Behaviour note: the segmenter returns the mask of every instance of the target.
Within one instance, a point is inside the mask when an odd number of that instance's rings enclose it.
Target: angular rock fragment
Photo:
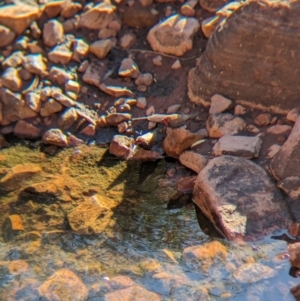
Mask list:
[[[118,158],[123,159],[125,159],[129,157],[132,151],[134,143],[134,140],[135,139],[120,135],[115,135],[112,140],[109,147],[109,152],[114,155]]]
[[[37,20],[40,14],[39,6],[35,5],[28,5],[24,3],[17,1],[12,4],[8,4],[0,6],[0,24],[5,26],[9,28],[17,34],[20,35],[30,26],[33,21]]]
[[[136,36],[132,33],[127,33],[123,35],[120,40],[120,45],[123,49],[127,49],[131,47],[135,42],[136,40]]]
[[[63,109],[63,105],[56,101],[52,98],[51,98],[45,102],[42,106],[40,111],[40,115],[44,117],[52,115],[54,113],[59,112]]]
[[[289,134],[289,133],[292,129],[292,127],[288,125],[278,125],[280,124],[272,126],[267,129],[267,132],[271,134],[276,135]]]
[[[16,35],[15,34],[15,33],[8,28],[4,26],[0,25],[0,48],[9,45],[14,39]]]
[[[20,215],[16,214],[12,214],[14,215],[9,215],[4,221],[3,226],[2,224],[3,238],[5,242],[7,242],[14,239],[13,238],[17,235],[21,233],[20,232],[24,231],[24,228],[22,220]]]
[[[49,0],[51,1],[46,1],[45,8],[44,6],[44,11],[46,14],[48,18],[53,18],[59,15],[64,7],[68,1],[69,0]]]
[[[23,61],[24,57],[24,55],[22,51],[15,51],[2,62],[2,66],[3,68],[12,67],[17,67],[21,65]]]
[[[77,120],[78,119],[78,115],[76,109],[71,107],[71,108],[66,109],[61,115],[58,121],[58,126],[65,130],[66,129],[70,128]]]
[[[298,177],[300,174],[300,158],[299,154],[300,150],[300,118],[299,116],[293,128],[291,133],[286,141],[275,155],[270,163],[270,167],[273,174],[276,179],[279,180],[294,176]]]
[[[86,286],[81,280],[75,273],[68,269],[59,269],[51,276],[40,286],[39,286],[37,290],[39,294],[40,298],[43,298],[47,300],[66,300],[83,301],[87,300],[89,292]]]
[[[176,158],[178,158],[182,151],[188,148],[195,142],[201,139],[201,136],[195,133],[193,133],[183,127],[174,129],[168,127],[167,130],[167,134],[163,142],[163,148],[167,155]]]
[[[195,184],[193,201],[210,220],[219,231],[224,234],[227,239],[236,241],[241,240],[246,241],[259,239],[275,230],[288,228],[287,227],[290,222],[289,214],[285,202],[277,188],[272,182],[264,170],[259,166],[248,160],[231,156],[222,156],[210,160],[206,166],[200,171]]]
[[[263,114],[259,114],[254,120],[254,124],[258,126],[265,126],[269,124],[270,124],[272,118],[271,114],[267,113],[261,113]]]
[[[64,135],[60,129],[56,129],[55,128],[47,130],[43,135],[42,138],[43,143],[55,145],[63,147],[68,146],[68,143],[66,135]]]
[[[299,97],[297,85],[298,76],[292,72],[299,64],[299,57],[293,54],[299,49],[296,39],[290,32],[290,27],[300,23],[295,14],[300,10],[299,2],[289,2],[288,6],[285,2],[263,1],[243,2],[237,10],[216,30],[208,41],[206,48],[202,55],[197,66],[190,71],[188,79],[188,94],[191,101],[208,106],[210,97],[214,94],[219,93],[242,104],[247,102],[251,107],[267,108],[282,113],[297,107]],[[277,59],[287,48],[290,49],[279,63]],[[282,74],[294,74],[294,76],[287,76],[282,79]],[[271,35],[268,29],[273,30]],[[250,33],[245,36],[245,32]]]
[[[259,155],[260,149],[262,144],[262,140],[258,137],[236,136],[224,135],[226,136],[221,137],[218,141],[213,148],[214,156],[229,155],[241,157],[246,159],[257,158]]]
[[[170,54],[178,56],[182,56],[188,50],[192,49],[193,43],[193,37],[197,32],[200,26],[196,18],[188,18],[175,14],[177,15],[173,15],[164,21],[158,24],[151,29],[148,34],[147,39],[151,46],[154,51]]]
[[[64,33],[63,27],[61,23],[59,21],[55,20],[50,20],[44,25],[43,32],[43,40],[45,45],[49,47],[52,47],[61,42],[62,42]]]
[[[12,67],[8,67],[4,72],[1,77],[1,79],[0,81],[4,87],[9,89],[12,91],[16,92],[20,90],[22,86],[22,81],[19,75],[19,74],[18,70]]]
[[[134,95],[134,93],[126,87],[112,86],[110,85],[108,86],[103,83],[99,86],[102,91],[112,96],[117,97],[126,96],[133,97]]]
[[[107,68],[106,66],[102,64],[98,61],[92,61],[88,66],[83,76],[83,81],[89,84],[94,85],[100,89],[100,85],[102,81],[102,79],[106,72]]]
[[[23,120],[19,120],[16,124],[13,131],[15,135],[22,138],[35,139],[40,137],[41,135],[41,129],[35,126],[34,125]]]
[[[53,50],[48,53],[48,57],[50,61],[56,64],[60,64],[64,65],[68,64],[71,59],[73,55],[73,54],[66,45],[62,44],[64,45],[59,45],[54,48]]]
[[[94,198],[90,198],[85,200],[84,202],[72,210],[68,215],[68,220],[71,227],[74,232],[81,234],[98,234],[102,233],[109,224],[111,222],[111,218],[114,212],[108,208],[101,206]]]
[[[121,63],[121,65],[118,72],[119,76],[135,78],[137,78],[140,73],[139,69],[135,62],[130,58],[125,58]]]
[[[69,80],[73,79],[73,76],[68,72],[61,68],[52,66],[49,72],[48,78],[52,81],[52,82],[57,83],[60,85],[62,85],[66,83]]]
[[[242,131],[246,128],[246,124],[244,120],[243,119],[239,117],[235,117],[235,116],[228,113],[221,113],[217,114],[214,114],[209,116],[206,122],[206,127],[209,134],[209,137],[214,138],[219,138],[227,134],[228,135],[233,135],[237,134]]]
[[[73,42],[73,55],[72,59],[78,62],[80,62],[88,53],[89,49],[89,45],[84,42],[83,40],[79,39],[75,39]]]
[[[94,54],[94,55],[100,59],[104,58],[108,53],[111,49],[112,45],[112,43],[110,39],[105,39],[107,40],[100,40],[95,42],[90,45],[89,49],[90,53]]]
[[[61,93],[57,91],[56,91],[52,93],[53,98],[66,107],[70,107],[75,105],[75,103],[72,99]]]
[[[221,7],[229,1],[227,0],[199,0],[199,3],[202,8],[210,12],[215,12]]]
[[[209,110],[209,114],[213,114],[222,113],[231,108],[232,106],[232,102],[231,100],[226,98],[221,95],[217,94],[216,94],[211,97],[211,105]]]
[[[127,121],[131,119],[131,114],[123,113],[110,113],[112,114],[108,114],[106,118],[107,124],[111,126],[115,126],[124,121]]]
[[[296,243],[290,244],[288,247],[288,251],[290,255],[290,260],[292,265],[298,268],[300,268],[300,243],[298,242]]]
[[[127,158],[128,161],[133,161],[144,162],[155,161],[159,159],[163,159],[163,156],[159,153],[155,151],[151,150],[146,150],[137,146],[135,146],[130,157]]]
[[[180,154],[179,159],[180,163],[185,166],[189,168],[197,173],[199,173],[202,168],[204,167],[207,162],[207,160],[204,156],[193,151],[185,151]]]
[[[299,110],[297,109],[291,109],[293,110],[289,111],[286,117],[287,120],[290,121],[291,121],[295,123],[299,115]]]
[[[38,113],[40,111],[41,105],[41,101],[40,94],[34,93],[35,92],[30,92],[25,95],[25,101],[27,106],[34,111]]]
[[[108,24],[113,20],[114,20],[115,16],[116,7],[106,2],[104,2],[96,5],[81,15],[80,18],[78,25],[80,27],[84,27],[93,30],[98,30],[103,28],[107,28]]]
[[[63,6],[63,8],[61,12],[61,16],[64,18],[70,18],[74,16],[76,14],[82,9],[82,5],[80,3],[68,2]]]
[[[277,152],[278,152],[281,147],[280,145],[276,144],[275,144],[271,146],[270,147],[268,150],[268,158],[273,158]]]
[[[45,63],[44,64],[43,58],[41,54],[32,54],[25,56],[25,57],[23,61],[23,67],[29,72],[33,74],[39,75],[39,76],[43,77],[47,75],[47,71],[46,73],[47,67]]]
[[[292,176],[293,177],[288,177],[279,182],[278,183],[278,187],[284,191],[292,200],[299,200],[300,198],[300,177]]]

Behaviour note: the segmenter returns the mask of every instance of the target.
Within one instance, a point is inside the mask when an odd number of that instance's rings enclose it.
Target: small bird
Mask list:
[[[154,114],[149,116],[134,118],[132,118],[132,121],[141,120],[147,120],[152,122],[161,123],[162,123],[167,126],[172,127],[178,127],[180,126],[190,119],[199,114],[197,113],[193,113],[195,114]]]

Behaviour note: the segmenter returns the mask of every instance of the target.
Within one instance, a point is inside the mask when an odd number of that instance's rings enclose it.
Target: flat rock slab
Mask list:
[[[218,156],[225,155],[231,155],[241,157],[248,159],[254,158],[259,156],[259,152],[261,147],[262,141],[259,137],[233,136],[227,135],[220,138],[213,148],[214,155]]]
[[[270,164],[271,170],[274,176],[277,180],[281,180],[286,178],[295,176],[296,177],[300,175],[300,155],[299,157],[300,149],[300,117],[298,117],[296,122],[293,128],[291,133],[286,141],[274,156]]]
[[[242,100],[254,107],[267,107],[277,111],[286,112],[298,106],[299,102],[298,75],[293,70],[299,70],[300,59],[298,51],[300,44],[300,40],[296,38],[298,30],[291,32],[290,28],[299,28],[300,21],[298,17],[300,10],[300,3],[296,1],[247,1],[228,18],[225,25],[218,28],[209,39],[205,50],[201,56],[195,68],[191,69],[188,80],[188,93],[191,101],[209,106],[211,96],[218,93],[234,100]],[[291,76],[281,76],[287,73]],[[279,62],[278,57],[283,57]]]
[[[212,159],[200,172],[195,183],[194,194],[193,200],[214,225],[224,236],[230,240],[236,241],[240,240],[245,241],[257,240],[274,231],[280,229],[287,229],[290,219],[286,204],[278,189],[271,181],[264,169],[250,161],[245,159],[226,155]]]

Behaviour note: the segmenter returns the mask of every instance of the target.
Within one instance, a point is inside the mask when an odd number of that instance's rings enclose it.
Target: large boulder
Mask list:
[[[211,96],[217,93],[232,99],[249,104],[254,107],[267,107],[276,111],[286,112],[296,107],[299,102],[299,89],[298,84],[300,73],[300,54],[298,50],[300,46],[299,34],[300,22],[298,16],[300,12],[300,1],[272,1],[264,0],[262,1],[247,1],[242,5],[230,16],[220,24],[208,41],[206,48],[199,60],[196,67],[190,71],[188,81],[188,93],[191,101],[209,106]]]
[[[212,159],[200,172],[195,183],[193,200],[196,204],[222,234],[230,240],[240,240],[247,241],[259,239],[275,230],[287,228],[290,221],[288,211],[285,202],[277,188],[271,181],[269,177],[261,167],[248,160],[227,155]]]

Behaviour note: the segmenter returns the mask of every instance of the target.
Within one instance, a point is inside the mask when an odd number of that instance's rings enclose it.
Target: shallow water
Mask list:
[[[211,238],[204,234],[199,227],[193,206],[188,205],[180,209],[167,210],[168,200],[175,191],[172,182],[165,176],[166,162],[161,160],[157,165],[128,164],[111,157],[104,148],[93,146],[83,146],[73,149],[65,149],[52,156],[42,153],[38,145],[34,146],[17,144],[9,148],[0,151],[0,177],[4,172],[2,168],[11,168],[19,164],[34,163],[42,168],[41,172],[18,179],[17,188],[8,192],[2,186],[0,201],[0,300],[45,300],[39,298],[38,288],[54,273],[63,268],[69,269],[77,275],[87,288],[89,293],[86,300],[110,300],[107,294],[134,284],[159,295],[162,300],[294,300],[289,289],[298,284],[298,280],[289,275],[290,265],[288,258],[282,255],[286,250],[286,242],[269,238],[253,244],[236,244]],[[72,230],[68,219],[70,212],[85,200],[92,199],[111,209],[112,213],[103,232],[99,234],[78,234]],[[40,182],[59,183],[65,188],[57,194],[24,193],[24,188]],[[9,215],[20,215],[24,230],[12,231],[6,220]],[[183,250],[192,246],[203,246],[198,253],[198,259],[185,255]],[[115,278],[120,275],[130,278]],[[142,300],[138,297],[130,300]]]

